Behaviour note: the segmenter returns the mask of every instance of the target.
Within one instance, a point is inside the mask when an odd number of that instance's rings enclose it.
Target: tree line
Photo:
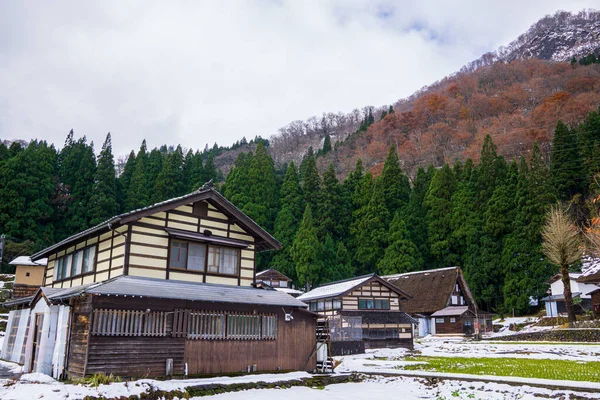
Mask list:
[[[383,275],[458,265],[462,267],[474,296],[484,308],[499,312],[527,312],[530,298],[543,298],[546,288],[545,281],[559,270],[543,254],[541,234],[548,208],[559,200],[566,203],[571,217],[582,229],[595,214],[589,199],[598,196],[597,174],[600,164],[600,114],[594,111],[580,124],[569,127],[559,121],[556,126],[550,157],[546,159],[536,144],[528,156],[509,160],[498,154],[496,146],[489,135],[485,137],[477,163],[469,159],[437,167],[420,167],[411,178],[402,169],[396,146],[390,148],[382,170],[375,175],[358,160],[354,168],[342,182],[332,163],[322,174],[317,167],[317,154],[324,156],[332,149],[329,141],[315,153],[311,147],[298,166],[292,162],[278,168],[267,151],[269,142],[257,138],[255,152],[240,153],[220,190],[227,198],[283,243],[281,251],[258,254],[258,269],[274,267],[290,277],[300,286],[311,286],[373,272]],[[0,143],[0,231],[7,236],[2,271],[11,272],[6,263],[16,256],[29,254],[118,214],[191,192],[210,179],[219,182],[225,180],[213,161],[218,147],[201,151],[184,151],[181,146],[148,149],[144,140],[137,152],[132,151],[116,175],[110,133],[97,156],[85,137],[76,138],[71,130],[61,151],[43,141],[32,141],[26,147],[15,141],[9,146]]]
[[[132,150],[117,177],[110,132],[107,136],[98,155],[95,154],[93,143],[88,143],[86,137],[76,138],[72,129],[67,136],[63,148],[59,151],[48,142],[35,140],[24,146],[17,140],[7,147],[4,143],[0,143],[0,232],[6,236],[2,266],[2,272],[15,272],[7,263],[18,255],[29,255],[47,246],[104,221],[120,213],[140,208],[191,192],[209,180],[224,179],[214,164],[215,155],[224,150],[216,146],[201,151],[184,151],[181,146],[163,146],[149,150],[144,139],[137,153]],[[264,145],[266,141],[258,140]]]
[[[546,295],[546,280],[560,270],[542,252],[542,231],[549,208],[558,201],[564,202],[575,221],[583,228],[593,212],[589,199],[597,195],[598,186],[594,178],[600,169],[600,113],[593,111],[581,124],[570,127],[559,121],[556,126],[550,157],[546,160],[536,143],[528,156],[510,160],[499,155],[491,136],[485,136],[478,164],[469,159],[437,167],[419,168],[412,179],[402,170],[396,147],[390,147],[382,172],[376,177],[364,168],[360,159],[345,180],[338,181],[333,163],[322,175],[317,169],[315,154],[311,147],[298,167],[291,161],[285,169],[277,168],[264,147],[259,145],[255,152],[240,154],[222,189],[225,196],[282,242],[283,247],[279,252],[259,255],[259,268],[274,267],[290,277],[299,285],[313,287],[321,283],[373,272],[384,275],[458,265],[462,267],[475,298],[484,308],[498,312],[527,312],[531,298],[540,299]]]

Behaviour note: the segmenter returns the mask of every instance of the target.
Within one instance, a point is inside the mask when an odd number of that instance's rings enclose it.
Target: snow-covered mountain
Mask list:
[[[592,53],[600,55],[600,11],[585,10],[575,14],[564,11],[560,11],[552,15],[546,16],[530,27],[528,31],[506,46],[501,47],[496,51],[487,53],[478,59],[467,64],[461,71],[470,72],[480,67],[492,64],[498,61],[509,62],[515,60],[534,58],[557,61],[569,61],[573,56],[579,59]]]

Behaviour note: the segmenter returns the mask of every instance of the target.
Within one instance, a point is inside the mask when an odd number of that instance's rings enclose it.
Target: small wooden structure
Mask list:
[[[298,290],[293,287],[292,280],[288,277],[282,273],[272,268],[263,271],[256,273],[256,285],[259,287],[270,287],[274,289],[288,294],[294,297],[297,297],[305,292]]]
[[[43,285],[44,279],[44,273],[47,262],[45,258],[34,261],[28,256],[20,256],[8,263],[15,266],[15,282],[13,286],[13,297],[15,298],[31,296]]]
[[[446,334],[471,335],[477,332],[482,333],[492,331],[491,314],[483,312],[478,309],[459,266],[446,268],[386,276],[382,277],[388,282],[411,296],[403,305],[403,310],[419,320],[418,336],[422,337],[427,335]]]
[[[349,354],[363,352],[365,348],[386,347],[413,347],[413,325],[417,322],[403,311],[400,303],[411,297],[404,292],[386,282],[376,274],[371,274],[355,278],[324,284],[298,297],[298,299],[308,303],[311,311],[319,313],[328,319],[331,333],[331,355]],[[360,330],[356,331],[358,325]]]

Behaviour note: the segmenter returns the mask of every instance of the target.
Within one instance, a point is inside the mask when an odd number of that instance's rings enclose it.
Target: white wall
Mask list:
[[[591,296],[586,294],[598,288],[596,285],[583,283],[579,283],[575,280],[576,278],[571,277],[570,281],[571,289],[572,293],[582,293],[581,298],[584,299],[591,299]],[[561,278],[559,280],[551,284],[551,295],[562,295],[564,291],[564,286]]]

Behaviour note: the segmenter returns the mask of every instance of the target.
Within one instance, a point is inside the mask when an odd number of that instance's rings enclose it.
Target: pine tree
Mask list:
[[[131,183],[131,179],[135,170],[135,152],[131,151],[126,162],[121,175],[117,179],[117,198],[119,202],[119,207],[121,210],[125,210],[127,203],[127,192]]]
[[[321,253],[322,249],[313,221],[311,206],[307,203],[304,213],[301,224],[293,243],[291,251],[292,259],[296,266],[296,271],[299,283],[307,288],[307,290],[319,284],[322,271]]]
[[[576,132],[571,131],[566,125],[559,120],[556,127],[552,146],[551,161],[551,175],[560,200],[570,200],[574,195],[583,191],[583,179],[584,173],[583,162]]]
[[[248,183],[248,175],[253,156],[252,152],[246,153],[241,152],[238,156],[233,167],[227,177],[223,190],[224,196],[239,208],[242,209],[251,201],[250,190]]]
[[[65,145],[58,156],[59,174],[58,179],[62,182],[60,200],[57,205],[56,236],[59,240],[89,227],[89,222],[87,214],[88,205],[94,183],[94,176],[96,168],[96,159],[92,145],[88,145],[85,137],[74,141],[72,129],[66,138]]]
[[[384,202],[389,214],[394,215],[396,211],[402,212],[408,202],[410,194],[410,186],[408,178],[401,170],[397,153],[395,147],[391,146],[383,168],[381,176],[378,179],[382,186]]]
[[[319,197],[321,193],[321,186],[320,177],[317,169],[316,162],[312,149],[309,149],[309,153],[307,154],[306,161],[303,160],[304,168],[302,175],[302,186],[305,203],[310,204],[312,208],[316,209],[319,201]]]
[[[126,198],[124,211],[129,211],[145,207],[150,205],[150,194],[148,172],[148,156],[147,151],[146,142],[144,139],[136,156],[136,161],[134,170],[132,174],[130,182],[126,192]]]
[[[330,152],[331,152],[332,148],[330,135],[328,134],[325,135],[325,136],[321,154],[324,155]]]
[[[0,231],[14,241],[30,241],[34,243],[37,250],[54,242],[54,227],[55,211],[52,205],[55,201],[57,174],[58,176],[57,153],[53,146],[49,146],[45,141],[31,141],[25,149],[14,152],[12,156],[0,164]]]
[[[257,147],[254,156],[251,161],[248,171],[248,177],[249,201],[241,210],[257,222],[261,226],[268,230],[272,229],[278,204],[277,187],[275,177],[275,171],[273,161],[267,153],[262,141]]]
[[[161,171],[157,177],[154,186],[152,197],[152,202],[156,203],[180,196],[184,194],[183,163],[183,154],[181,146],[177,146],[175,150],[168,154],[167,154]]]
[[[428,191],[431,180],[434,174],[435,169],[431,166],[426,170],[420,167],[417,171],[409,197],[409,201],[404,211],[403,218],[407,226],[411,241],[416,244],[423,259],[427,266],[429,258],[429,250],[426,217],[426,209],[424,205],[424,199]]]
[[[318,210],[317,215],[319,216],[318,229],[320,233],[320,237],[324,238],[328,234],[337,240],[341,239],[343,231],[339,218],[341,214],[342,198],[341,188],[337,179],[334,168],[332,162],[323,176],[323,188],[319,197]],[[331,251],[335,252],[335,248]]]
[[[410,239],[406,225],[402,219],[400,213],[396,211],[388,232],[388,241],[389,245],[385,250],[384,257],[377,263],[377,272],[382,275],[401,273],[421,270],[423,267],[423,260],[416,245]]]
[[[381,184],[376,183],[369,203],[361,217],[358,221],[358,228],[356,232],[356,260],[359,265],[359,273],[367,273],[374,272],[377,264],[382,255],[382,250],[385,246],[387,233],[386,226],[386,222],[389,218],[389,214],[385,206],[383,196],[383,189]]]
[[[166,157],[167,151],[166,145],[159,149],[155,148],[149,152],[147,160],[145,164],[147,191],[148,189],[148,201],[150,202],[152,198],[152,194],[151,192],[155,185],[156,180],[163,168],[163,164]]]
[[[427,210],[426,217],[428,232],[428,239],[430,246],[430,253],[435,266],[438,267],[446,267],[451,266],[455,263],[456,257],[451,251],[450,238],[452,230],[452,196],[454,192],[456,184],[454,174],[446,163],[440,170],[437,170],[432,179],[429,189],[424,200],[424,204]]]
[[[583,183],[585,188],[597,186],[595,182],[591,178],[600,173],[600,112],[592,111],[586,117],[585,121],[578,127],[577,132],[581,138],[581,153],[583,157],[586,178]]]
[[[88,212],[90,224],[95,225],[100,223],[116,215],[119,210],[116,195],[116,181],[114,160],[112,150],[111,136],[108,132],[97,161],[97,167],[94,182],[93,191],[90,200]]]

